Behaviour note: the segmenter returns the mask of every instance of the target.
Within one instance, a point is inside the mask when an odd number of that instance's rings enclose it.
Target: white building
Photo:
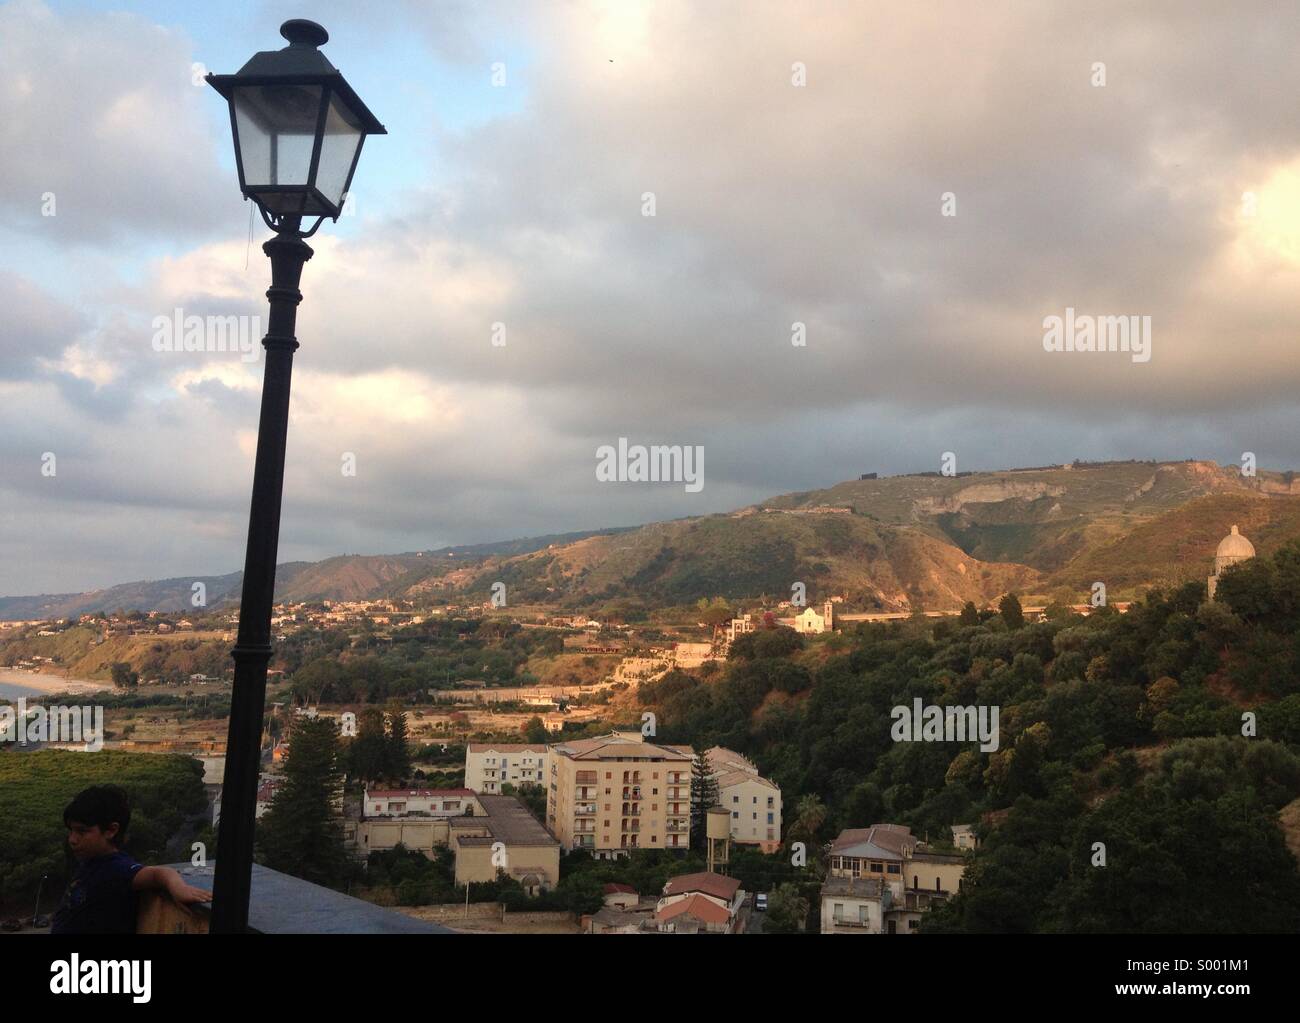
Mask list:
[[[763,852],[770,853],[779,848],[781,841],[782,811],[781,791],[775,783],[760,776],[756,765],[739,753],[720,747],[713,747],[704,753],[717,784],[719,804],[731,814],[731,838],[736,843],[758,845]]]
[[[474,792],[465,787],[464,789],[408,789],[404,790],[366,789],[363,807],[363,816],[367,818],[378,817],[396,817],[406,815],[417,815],[423,817],[457,817],[465,814],[467,807],[473,807],[476,815],[479,813]]]
[[[517,788],[524,783],[545,786],[547,777],[548,747],[544,744],[500,743],[469,743],[466,748],[465,787],[476,792],[490,794],[502,794],[502,785],[509,783]]]
[[[795,618],[795,630],[800,633],[817,634],[833,630],[833,603],[827,599],[822,606],[822,613],[819,613],[810,606]]]
[[[1230,566],[1253,558],[1256,553],[1252,543],[1239,533],[1238,526],[1234,524],[1217,547],[1213,573],[1207,580],[1208,599],[1214,600],[1220,575],[1224,569]]]

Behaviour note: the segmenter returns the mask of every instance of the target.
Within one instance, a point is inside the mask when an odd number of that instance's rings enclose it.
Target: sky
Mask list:
[[[302,278],[279,560],[415,550],[728,511],[779,493],[831,485],[866,472],[936,471],[948,451],[961,472],[1102,458],[1256,460],[1263,469],[1299,468],[1300,120],[1299,20],[1294,3],[876,3],[829,0],[648,2],[128,3],[6,0],[0,13],[0,595],[81,591],[125,581],[230,572],[242,566],[263,364],[236,352],[155,350],[158,316],[265,316],[267,230],[238,192],[227,108],[201,74],[234,72],[257,50],[281,48],[280,22],[310,17],[331,32],[324,51],[390,132],[365,143],[346,215],[321,227]],[[598,479],[597,450],[619,442],[703,449],[703,486]],[[1078,317],[1150,316],[1150,359],[1122,351],[1047,351],[1045,326],[1071,308]]]

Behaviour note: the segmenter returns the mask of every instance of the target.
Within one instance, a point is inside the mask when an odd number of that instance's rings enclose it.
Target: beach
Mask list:
[[[20,697],[32,697],[63,693],[78,694],[92,693],[112,689],[111,683],[91,680],[73,679],[46,673],[0,667],[0,698],[14,700]]]

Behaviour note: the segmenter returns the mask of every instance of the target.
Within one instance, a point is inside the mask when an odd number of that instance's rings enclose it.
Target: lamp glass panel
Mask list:
[[[252,189],[261,186],[307,186],[321,99],[321,85],[267,85],[239,87],[233,90],[232,101],[234,106],[240,156],[246,188]]]
[[[356,152],[363,135],[363,128],[360,120],[337,94],[332,94],[330,98],[315,185],[325,197],[336,206],[341,206],[344,192]]]

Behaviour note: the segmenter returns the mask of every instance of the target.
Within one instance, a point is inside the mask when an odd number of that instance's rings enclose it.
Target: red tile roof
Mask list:
[[[725,924],[730,918],[729,911],[702,895],[692,895],[655,912],[656,921],[668,921],[686,913],[706,923]]]
[[[667,896],[699,892],[730,902],[735,896],[740,887],[739,880],[714,873],[700,872],[673,877],[665,886],[663,894]]]

